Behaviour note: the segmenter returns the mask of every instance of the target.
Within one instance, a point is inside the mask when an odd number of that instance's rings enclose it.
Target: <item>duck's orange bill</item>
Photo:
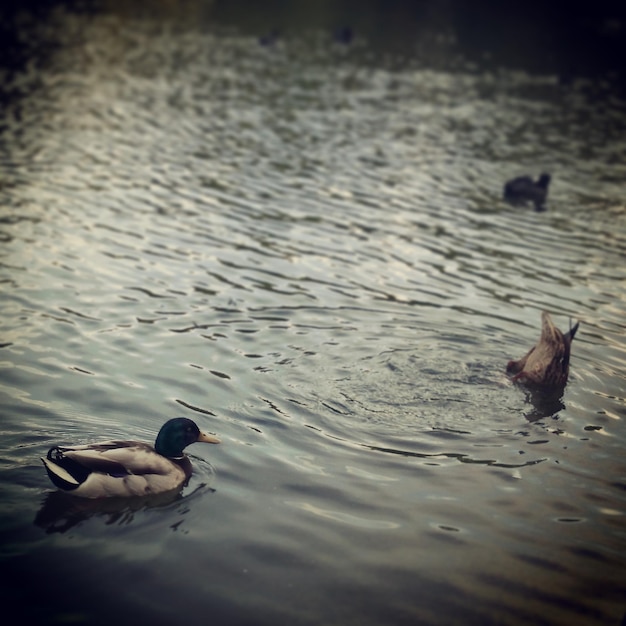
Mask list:
[[[201,431],[198,437],[197,442],[200,442],[216,444],[221,443],[221,440],[215,436],[202,432]]]

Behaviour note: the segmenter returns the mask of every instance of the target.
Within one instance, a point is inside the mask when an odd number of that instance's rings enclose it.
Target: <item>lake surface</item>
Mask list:
[[[18,22],[42,54],[3,72],[0,123],[0,413],[1,554],[6,606],[17,605],[24,622],[43,624],[437,624],[620,624],[626,611],[626,204],[626,104],[606,82],[469,62],[447,30],[433,30],[429,46],[386,50],[362,35],[338,40],[321,27],[259,40],[272,31],[186,13],[186,19],[56,10],[40,23]],[[222,439],[221,446],[190,446],[195,475],[177,499],[126,504],[78,502],[54,492],[39,459],[51,445],[117,437],[152,441],[164,421],[181,414]],[[581,321],[572,351],[570,380],[562,398],[537,403],[503,374],[508,359],[519,358],[538,340],[541,310],[548,310],[562,331]],[[553,176],[545,213],[503,203],[502,183],[516,175]]]

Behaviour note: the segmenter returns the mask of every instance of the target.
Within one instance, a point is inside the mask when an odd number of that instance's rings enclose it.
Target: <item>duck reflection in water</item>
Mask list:
[[[76,526],[94,517],[101,517],[106,525],[126,525],[135,521],[136,515],[147,510],[160,508],[165,509],[173,505],[177,508],[180,503],[185,502],[185,511],[188,510],[187,503],[189,499],[201,493],[216,491],[205,484],[200,484],[192,493],[185,495],[178,491],[150,496],[131,498],[120,498],[92,499],[78,498],[61,491],[57,491],[46,494],[41,507],[34,519],[34,525],[44,529],[47,534],[64,533]]]
[[[557,418],[557,414],[562,410],[566,408],[563,400],[564,388],[553,390],[527,389],[525,401],[532,408],[523,415],[530,422],[535,422],[539,420],[551,417]]]
[[[569,374],[569,366],[571,351],[571,345],[579,326],[578,321],[567,333],[562,333],[554,324],[548,312],[544,311],[542,315],[542,324],[541,335],[536,345],[531,348],[524,357],[518,360],[512,360],[507,363],[506,371],[512,381],[524,387],[528,393],[527,399],[533,406],[535,410],[527,416],[531,421],[554,414],[564,408],[562,398]]]
[[[550,174],[543,173],[535,183],[530,176],[521,176],[508,181],[504,186],[503,194],[504,200],[513,205],[519,205],[534,204],[536,211],[545,211],[545,203],[551,178]]]

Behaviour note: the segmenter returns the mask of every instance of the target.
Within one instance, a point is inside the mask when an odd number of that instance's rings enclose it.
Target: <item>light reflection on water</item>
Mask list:
[[[76,612],[94,624],[118,609],[163,623],[177,614],[196,624],[212,609],[217,623],[516,623],[569,623],[584,614],[588,623],[616,623],[623,613],[624,464],[622,458],[625,370],[623,264],[626,236],[622,186],[624,103],[597,108],[578,84],[561,88],[553,77],[429,68],[408,60],[391,68],[373,58],[364,43],[347,52],[312,39],[292,40],[268,50],[244,34],[171,30],[144,22],[63,17],[67,39],[42,70],[18,75],[25,92],[2,113],[2,350],[3,442],[0,453],[6,509],[2,519],[3,555],[15,570],[16,589],[24,576],[40,586],[40,572],[55,563],[59,580],[80,590]],[[194,448],[195,482],[174,502],[77,511],[57,504],[38,459],[52,443],[112,436],[152,439],[165,417],[186,414],[223,438],[207,460]],[[573,347],[572,376],[564,397],[538,408],[504,378],[504,365],[535,342],[542,308],[551,311],[561,329],[573,318],[582,322]],[[554,175],[546,214],[512,209],[500,201],[502,182],[515,174],[547,170]],[[49,580],[40,606],[57,616],[70,610]],[[118,599],[100,613],[92,610],[95,588]],[[184,569],[184,583],[166,572]]]

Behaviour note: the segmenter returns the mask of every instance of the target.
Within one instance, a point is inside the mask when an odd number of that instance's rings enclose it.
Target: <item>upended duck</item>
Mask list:
[[[533,181],[531,177],[527,176],[517,177],[505,183],[503,192],[504,200],[514,205],[518,205],[530,203],[534,204],[536,211],[545,211],[545,203],[551,178],[550,174],[542,173],[537,181]]]
[[[565,386],[568,379],[571,343],[579,326],[578,322],[566,333],[562,333],[553,323],[549,314],[545,310],[542,314],[542,324],[541,337],[535,346],[521,359],[508,361],[506,373],[511,376],[513,381],[527,385],[547,389],[557,389]]]
[[[153,495],[180,489],[192,475],[192,463],[182,450],[194,442],[221,443],[218,438],[200,431],[197,425],[190,419],[179,417],[167,421],[160,429],[154,446],[140,441],[110,441],[70,447],[53,446],[42,461],[53,484],[61,490],[85,498],[130,497]]]

